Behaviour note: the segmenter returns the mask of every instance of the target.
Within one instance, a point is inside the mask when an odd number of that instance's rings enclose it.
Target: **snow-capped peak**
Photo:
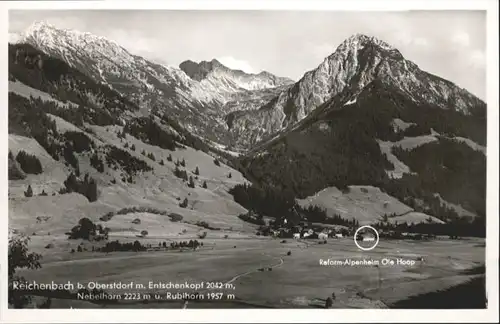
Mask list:
[[[231,69],[221,63],[215,58],[210,61],[202,61],[198,63],[190,60],[182,62],[179,66],[189,77],[201,83],[204,87],[211,88],[220,93],[224,92],[229,93],[233,93],[241,91],[250,91],[274,88],[286,85],[292,84],[293,80],[286,78],[278,77],[268,72],[264,71],[258,74],[248,73],[238,70]]]
[[[351,36],[344,41],[341,46],[350,47],[355,47],[360,45],[373,44],[385,50],[396,50],[394,47],[384,41],[377,38],[376,37],[358,33]]]
[[[54,30],[58,29],[53,25],[49,23],[46,21],[35,21],[25,30],[25,34],[29,35],[40,31],[44,31],[52,29]]]
[[[24,38],[29,40],[37,46],[41,48],[54,48],[58,46],[70,46],[76,48],[85,48],[90,50],[101,51],[104,49],[115,59],[126,59],[132,55],[129,52],[114,41],[102,36],[98,36],[88,32],[83,32],[73,29],[60,29],[51,24],[44,21],[35,21],[24,33]]]
[[[23,34],[19,33],[13,33],[9,32],[8,39],[9,44],[16,44],[22,42],[23,38],[24,38]]]

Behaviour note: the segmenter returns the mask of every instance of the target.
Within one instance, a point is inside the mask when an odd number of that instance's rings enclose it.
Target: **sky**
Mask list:
[[[99,35],[115,41],[131,52],[157,62],[176,66],[188,59],[195,61],[217,59],[228,67],[251,73],[257,73],[264,70],[274,74],[298,80],[304,73],[317,67],[344,40],[353,34],[360,33],[379,38],[399,49],[403,55],[424,70],[449,80],[466,89],[482,99],[486,99],[486,11],[418,11],[384,12],[312,11],[197,11],[139,10],[38,10],[9,11],[9,33],[19,33],[26,29],[35,21],[45,21],[59,28],[74,29]]]

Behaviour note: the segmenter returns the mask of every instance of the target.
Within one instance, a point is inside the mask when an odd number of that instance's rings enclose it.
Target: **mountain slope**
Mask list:
[[[216,141],[225,141],[225,123],[218,119],[216,107],[220,104],[221,99],[218,95],[204,90],[199,84],[188,77],[182,70],[157,64],[132,54],[118,44],[105,38],[73,30],[62,30],[42,22],[36,22],[25,31],[22,41],[30,44],[50,55],[61,59],[71,66],[97,81],[107,85],[134,101],[141,109],[143,114],[156,113],[168,113],[181,120],[185,126]],[[202,123],[198,116],[204,116]]]
[[[113,125],[121,142],[130,135],[144,144],[175,152],[186,147],[225,157],[225,161],[232,161],[231,153],[221,142],[251,149],[231,164],[256,185],[281,191],[287,198],[307,198],[330,186],[346,191],[352,185],[377,186],[416,211],[447,221],[460,217],[450,206],[464,209],[467,215],[484,217],[485,145],[486,104],[449,82],[421,71],[412,63],[405,60],[397,50],[378,40],[359,35],[350,38],[316,70],[309,72],[296,84],[267,74],[251,75],[228,69],[217,62],[184,62],[181,69],[164,67],[132,55],[114,43],[90,34],[58,30],[49,26],[36,24],[24,38],[52,55],[46,55],[27,44],[10,45],[10,76],[12,90],[9,123],[11,132],[34,138],[54,160],[61,159],[71,171],[80,172],[78,161],[69,151],[72,142],[87,148],[89,141],[72,131],[68,137],[60,134],[49,115],[62,118],[91,138],[95,146],[91,152],[106,157],[110,168],[131,164],[120,177],[122,182],[135,184],[136,178],[151,171],[147,159],[156,161],[145,152],[139,157],[115,148],[104,140],[93,138],[94,126]],[[87,67],[106,57],[111,58],[101,64],[97,72]],[[17,48],[28,48],[35,54],[21,55]],[[121,69],[147,73],[144,79],[140,73],[116,73]],[[101,169],[94,155],[91,162]],[[288,98],[283,110],[283,96]],[[137,99],[149,95],[145,102]],[[214,142],[203,140],[214,137]]]
[[[46,54],[28,44],[9,44],[9,51],[9,223],[11,228],[24,233],[43,232],[42,243],[56,242],[60,246],[65,241],[64,234],[77,224],[79,218],[87,217],[96,223],[106,213],[133,207],[144,211],[153,210],[184,215],[182,226],[172,226],[181,231],[185,227],[191,236],[208,226],[212,228],[232,228],[236,231],[253,232],[254,228],[235,216],[247,211],[235,202],[227,192],[234,185],[247,182],[238,171],[221,162],[216,162],[206,144],[165,114],[162,119],[151,115],[147,117],[140,115],[139,107],[114,90],[72,67],[60,59]],[[130,237],[134,237],[140,229],[130,225],[119,217],[110,224],[114,236],[122,237],[126,228]],[[153,233],[164,227],[163,232],[172,234],[171,224],[163,219],[157,227],[147,228]],[[153,211],[142,213],[146,228],[149,218],[156,218]],[[41,170],[32,172],[33,160],[38,162]],[[213,229],[213,235],[223,235]],[[34,214],[40,218],[34,223]],[[184,198],[187,204],[181,207]]]
[[[154,113],[167,113],[178,119],[181,124],[196,134],[227,145],[231,142],[225,119],[226,111],[222,106],[228,102],[245,96],[255,97],[253,90],[267,89],[275,84],[279,85],[290,83],[290,80],[276,77],[266,72],[256,75],[248,75],[241,72],[231,70],[217,62],[206,79],[200,81],[189,76],[182,69],[158,64],[131,53],[116,43],[103,37],[72,30],[62,30],[43,22],[35,22],[25,32],[19,41],[28,43],[51,55],[60,59],[97,81],[107,85],[132,100],[142,108],[143,114]],[[182,66],[197,65],[186,62]],[[256,101],[255,105],[260,105],[262,101]]]
[[[376,79],[364,87],[353,101],[351,91],[344,91],[319,107],[291,129],[240,157],[240,168],[247,177],[261,186],[274,188],[279,191],[301,198],[313,195],[325,188],[334,186],[345,191],[349,185],[368,185],[379,187],[411,207],[444,220],[458,216],[449,209],[444,208],[435,194],[452,203],[462,206],[478,215],[485,216],[485,182],[486,158],[483,152],[469,147],[460,137],[468,138],[484,145],[486,138],[484,115],[466,115],[451,109],[445,110],[436,105],[416,103],[404,90]],[[407,166],[410,171],[397,178],[390,176],[396,165],[386,156],[389,152]],[[397,120],[414,125],[403,130],[393,127]],[[436,136],[436,141],[417,141],[418,136]],[[379,144],[380,140],[392,144],[385,154]]]
[[[227,191],[236,184],[248,183],[238,171],[221,162],[214,164],[214,157],[200,150],[187,146],[193,143],[185,131],[176,126],[179,132],[164,121],[147,117],[133,117],[127,120],[124,126],[116,123],[103,126],[88,122],[78,126],[64,119],[63,108],[53,109],[57,102],[45,100],[49,95],[36,99],[9,92],[9,115],[22,126],[25,132],[21,134],[9,132],[9,166],[17,169],[10,173],[9,182],[9,227],[15,232],[33,235],[32,246],[35,250],[47,254],[44,247],[51,243],[57,253],[66,254],[79,243],[66,238],[65,233],[69,231],[83,218],[88,218],[95,223],[110,228],[110,239],[133,240],[143,230],[147,230],[150,236],[180,240],[195,238],[203,231],[207,231],[210,238],[228,234],[218,229],[230,231],[231,235],[252,235],[255,231],[255,226],[245,223],[236,216],[247,211],[235,202]],[[40,161],[42,172],[19,175],[19,165],[15,165],[23,151]],[[87,197],[87,192],[70,190],[72,183],[85,183],[87,178],[96,185],[95,199]],[[181,216],[181,221],[173,222],[167,216],[173,213]],[[29,187],[34,196],[25,195]],[[138,224],[131,221],[138,218],[143,222]],[[114,217],[103,217],[111,212]],[[52,115],[49,111],[60,115]]]
[[[233,93],[241,91],[247,91],[267,89],[292,84],[293,80],[286,78],[279,77],[267,72],[262,72],[258,74],[252,74],[246,73],[240,70],[233,70],[228,68],[215,59],[208,62],[204,61],[197,63],[189,60],[182,62],[178,67],[194,80],[199,81],[206,89],[214,88],[218,91],[225,91],[228,93]]]
[[[49,56],[28,44],[9,44],[9,83],[16,88],[29,88],[42,93],[46,93],[48,97],[53,97],[52,102],[60,102],[59,109],[55,103],[52,110],[58,110],[80,125],[84,122],[90,122],[103,125],[123,122],[128,117],[136,115],[139,107],[119,93],[85,75],[78,70],[70,67],[64,62],[56,58]],[[15,114],[9,114],[9,128],[19,126],[15,120]],[[65,109],[72,106],[74,109]]]
[[[240,136],[239,143],[243,146],[255,144],[255,138],[264,138],[295,124],[333,96],[348,91],[354,96],[372,81],[377,80],[401,90],[413,101],[420,104],[432,104],[440,108],[459,111],[465,114],[485,114],[485,103],[465,90],[458,87],[452,83],[419,69],[417,65],[405,59],[399,51],[381,40],[363,35],[354,35],[343,42],[332,55],[328,57],[315,69],[306,73],[300,80],[287,90],[282,92],[259,110],[240,114],[234,118],[231,129]],[[255,136],[255,132],[262,132],[260,137]]]

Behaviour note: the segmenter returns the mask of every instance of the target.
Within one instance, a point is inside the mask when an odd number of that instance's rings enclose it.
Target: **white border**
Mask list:
[[[0,120],[3,135],[7,134],[7,117],[8,111],[7,94],[8,84],[7,79],[8,9],[160,9],[247,10],[251,9],[280,10],[342,10],[365,11],[428,10],[487,10],[488,43],[487,48],[488,67],[487,72],[488,133],[487,154],[487,221],[486,268],[489,305],[488,310],[379,310],[369,309],[309,310],[291,309],[223,310],[104,310],[100,309],[82,310],[13,310],[7,308],[7,291],[4,279],[0,283],[0,321],[11,323],[29,322],[46,323],[97,323],[106,321],[113,323],[149,322],[153,323],[170,322],[213,322],[222,323],[237,322],[246,323],[269,322],[308,323],[313,322],[322,323],[343,322],[348,323],[377,322],[381,323],[398,322],[498,322],[498,227],[499,215],[498,194],[499,190],[498,179],[498,122],[499,118],[498,81],[498,0],[352,0],[348,1],[334,0],[191,0],[138,1],[118,0],[97,2],[93,1],[62,1],[0,2],[1,13],[0,18],[1,37],[0,48],[0,80],[1,90],[0,99],[2,116]],[[7,236],[8,232],[7,181],[7,161],[8,143],[7,136],[1,136],[1,145],[1,204],[4,212],[0,216],[0,227],[4,233],[0,239],[1,253],[0,271],[2,279],[7,277]]]

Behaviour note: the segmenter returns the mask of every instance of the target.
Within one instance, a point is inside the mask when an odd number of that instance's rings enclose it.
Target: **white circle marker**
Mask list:
[[[369,251],[373,249],[378,245],[379,241],[379,235],[376,229],[368,225],[364,225],[364,226],[359,227],[356,231],[354,235],[354,241],[357,247],[361,250],[365,251]],[[364,228],[368,228],[374,231],[376,235],[376,241],[372,247],[366,248],[361,247],[358,243],[356,238],[359,231]]]

